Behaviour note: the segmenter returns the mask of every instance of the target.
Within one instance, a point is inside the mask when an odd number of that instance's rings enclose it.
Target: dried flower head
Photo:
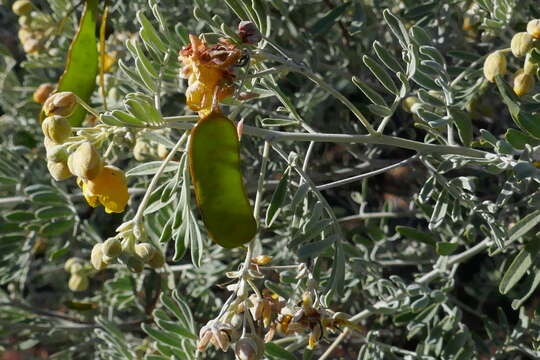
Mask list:
[[[209,46],[197,36],[190,34],[190,45],[183,48],[180,52],[179,60],[184,64],[182,71],[182,76],[188,79],[188,88],[186,92],[186,103],[192,110],[205,114],[211,111],[212,106],[232,94],[234,89],[233,82],[234,78],[233,65],[242,57],[242,52],[235,45],[224,39],[220,39],[220,43],[212,46]]]

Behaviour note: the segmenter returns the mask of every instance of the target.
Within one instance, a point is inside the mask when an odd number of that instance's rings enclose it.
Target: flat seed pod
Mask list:
[[[195,190],[197,204],[202,214],[202,218],[213,241],[226,248],[233,248],[249,242],[255,235],[257,231],[257,225],[252,212],[243,182],[240,164],[239,142],[234,124],[227,118],[219,113],[214,112],[201,119],[191,133],[189,148],[189,163],[192,180]]]
[[[96,78],[98,71],[98,62],[97,39],[95,32],[98,7],[98,0],[86,0],[85,7],[80,20],[78,31],[69,48],[65,70],[60,79],[57,91],[69,91],[74,93],[88,103],[96,85]],[[73,114],[69,117],[70,123],[74,126],[80,126],[85,117],[86,112],[79,104]]]

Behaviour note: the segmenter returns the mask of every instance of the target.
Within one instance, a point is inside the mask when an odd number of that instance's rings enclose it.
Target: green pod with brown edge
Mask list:
[[[252,240],[257,231],[257,227],[244,185],[240,165],[240,145],[236,129],[232,121],[219,112],[213,112],[201,118],[191,132],[188,151],[190,172],[195,191],[197,204],[202,214],[202,218],[213,241],[222,247],[229,248],[238,247]]]

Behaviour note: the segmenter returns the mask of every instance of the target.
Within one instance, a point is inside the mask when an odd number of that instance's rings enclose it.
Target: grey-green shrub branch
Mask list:
[[[283,142],[287,141],[298,142],[304,142],[308,141],[319,142],[327,142],[357,144],[372,144],[392,146],[416,151],[420,153],[446,155],[458,155],[483,159],[487,156],[494,154],[488,152],[467,147],[429,144],[387,135],[359,135],[341,134],[319,133],[307,133],[287,132],[264,129],[252,126],[244,125],[243,134],[262,138],[274,142]],[[164,126],[172,128],[183,129],[191,129],[195,124],[184,121],[175,121],[175,117],[168,117]]]

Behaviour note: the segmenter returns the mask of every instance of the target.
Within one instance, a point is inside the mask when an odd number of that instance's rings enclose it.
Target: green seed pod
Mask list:
[[[74,93],[64,91],[62,92],[55,93],[49,96],[43,105],[43,111],[47,116],[54,115],[58,115],[66,117],[70,116],[73,112],[77,104],[77,99]]]
[[[42,123],[42,129],[45,136],[54,142],[58,144],[62,144],[71,136],[72,130],[71,126],[67,118],[60,116],[54,115],[46,118]]]
[[[228,248],[238,247],[252,240],[258,230],[243,182],[240,164],[240,146],[236,129],[233,123],[221,113],[212,112],[208,116],[201,118],[191,133],[188,154],[190,170],[198,206],[202,214],[202,218],[213,241],[219,245]]]
[[[68,165],[71,173],[85,180],[91,180],[97,177],[103,168],[102,160],[99,154],[91,143],[87,141],[81,144],[76,151],[71,154],[68,159]]]
[[[118,256],[122,253],[122,246],[119,240],[115,238],[109,238],[103,243],[102,252],[105,256],[112,258],[114,258]]]
[[[129,270],[135,273],[139,273],[143,271],[144,267],[144,264],[142,260],[137,256],[129,256],[126,262],[126,266],[127,265]]]
[[[71,177],[72,175],[66,163],[67,162],[60,162],[50,161],[51,160],[47,161],[47,167],[51,175],[56,181],[60,181],[65,180]]]
[[[165,258],[161,252],[162,251],[156,250],[154,254],[150,260],[148,261],[148,265],[154,269],[162,267],[165,263]]]
[[[526,32],[519,32],[514,35],[511,41],[511,49],[514,56],[519,57],[525,56],[529,50],[533,47],[533,37]]]
[[[533,75],[526,74],[523,69],[519,69],[516,73],[513,83],[513,90],[517,96],[522,96],[526,94],[533,88],[535,83],[535,79]]]
[[[106,268],[107,264],[103,261],[103,243],[98,243],[92,248],[91,257],[91,262],[93,266],[96,270],[101,270],[105,268]]]
[[[499,51],[497,51],[490,54],[485,60],[483,69],[485,78],[490,82],[494,83],[496,75],[505,75],[507,70],[507,62],[505,57],[503,53]]]
[[[83,276],[75,274],[70,277],[68,284],[69,289],[76,292],[84,291],[88,289],[89,285],[89,280],[87,276]]]
[[[71,269],[74,264],[80,264],[82,263],[82,259],[74,257],[67,259],[64,265],[64,270],[67,272],[71,273],[72,271]]]
[[[33,6],[33,4],[28,0],[18,0],[13,3],[12,8],[13,13],[14,13],[19,16],[27,15],[32,10]]]
[[[531,35],[533,37],[537,39],[540,39],[540,19],[534,19],[530,21],[529,21],[527,25],[527,33]]]
[[[150,244],[148,243],[141,243],[135,245],[135,252],[143,262],[147,263],[148,262],[153,258],[157,250]]]

